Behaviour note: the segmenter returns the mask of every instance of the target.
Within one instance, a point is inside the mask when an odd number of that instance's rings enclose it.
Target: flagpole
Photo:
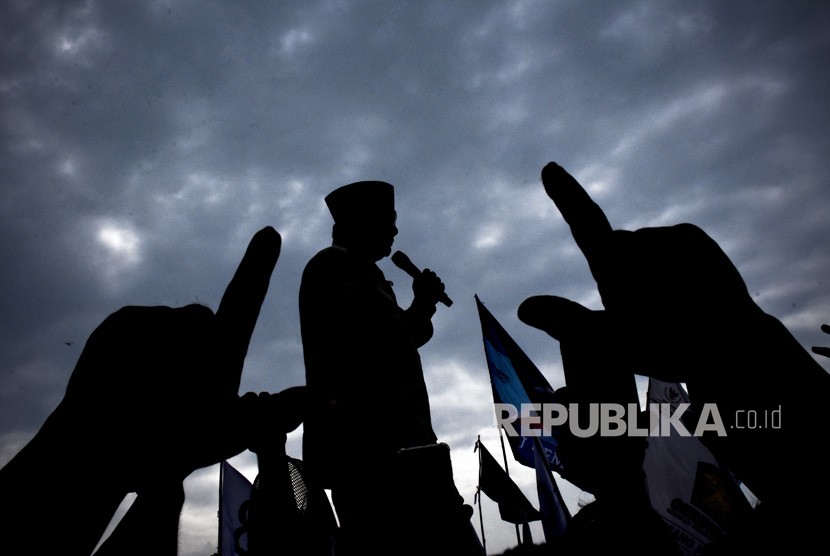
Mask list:
[[[482,459],[480,447],[480,434],[477,438],[476,449],[478,449],[479,457],[479,468],[478,481],[476,493],[476,497],[479,513],[481,534],[482,546],[485,555],[486,553],[486,542],[481,501],[481,489],[480,485],[481,481],[482,465]]]
[[[503,457],[506,475],[509,477],[509,472],[503,435],[502,431],[503,427],[499,427],[499,435]],[[518,545],[521,546],[522,544],[522,538],[521,540],[519,525],[514,523]]]
[[[223,556],[222,545],[222,512],[223,496],[222,498],[224,467],[223,462],[219,462],[219,502],[217,515],[218,519],[217,536],[218,539],[217,544],[217,552],[218,556]]]
[[[508,461],[506,456],[506,452],[505,448],[503,435],[502,433],[503,427],[499,428],[501,448],[502,449],[503,459],[505,467],[505,471],[509,477]]]

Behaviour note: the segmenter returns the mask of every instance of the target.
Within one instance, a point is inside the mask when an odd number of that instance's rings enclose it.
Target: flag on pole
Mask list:
[[[223,460],[220,464],[219,513],[219,556],[243,556],[248,549],[247,528],[247,512],[251,493],[252,483],[229,463]]]
[[[498,504],[500,516],[503,521],[515,524],[524,524],[541,519],[541,515],[532,505],[518,486],[501,467],[492,455],[479,440],[476,444],[476,448],[479,452],[479,487],[481,491]]]
[[[551,546],[555,540],[562,537],[572,516],[563,500],[552,473],[548,460],[541,455],[543,449],[538,438],[535,438],[535,454],[537,489],[543,530],[546,541]]]
[[[549,402],[554,391],[544,376],[490,312],[486,308],[476,294],[476,301],[482,329],[484,349],[489,371],[494,404],[509,404],[519,412],[523,404],[540,403]],[[549,463],[553,469],[561,470],[561,464],[556,454],[556,450],[558,443],[555,436],[551,435],[537,437],[521,436],[521,416],[515,420],[513,429],[519,434],[511,436],[508,432],[508,442],[516,462],[531,468],[536,468],[534,444],[533,438],[538,438]]]

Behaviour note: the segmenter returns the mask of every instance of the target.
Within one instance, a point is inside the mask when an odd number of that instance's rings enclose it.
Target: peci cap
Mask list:
[[[336,223],[357,223],[361,222],[394,219],[395,212],[394,201],[394,188],[391,184],[381,181],[359,181],[339,187],[326,196],[325,201],[333,218]]]

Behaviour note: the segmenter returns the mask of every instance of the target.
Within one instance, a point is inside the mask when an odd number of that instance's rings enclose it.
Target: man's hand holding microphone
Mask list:
[[[449,298],[445,292],[445,287],[443,283],[436,273],[427,268],[422,271],[411,261],[407,255],[400,251],[396,251],[391,257],[393,263],[413,278],[413,292],[417,303],[428,302],[434,307],[439,301],[449,308],[454,302]]]

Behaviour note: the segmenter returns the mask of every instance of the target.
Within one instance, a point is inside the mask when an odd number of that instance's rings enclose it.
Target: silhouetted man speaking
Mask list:
[[[304,424],[303,456],[308,473],[324,488],[330,488],[343,535],[337,550],[352,554],[385,549],[386,553],[398,553],[413,541],[412,526],[422,520],[424,512],[435,512],[432,523],[441,511],[461,511],[461,503],[454,488],[446,446],[438,443],[431,422],[429,402],[418,348],[426,343],[434,334],[431,320],[445,287],[436,274],[427,268],[413,278],[413,303],[405,310],[398,305],[394,291],[376,263],[389,255],[397,232],[393,185],[380,181],[360,181],[340,187],[324,198],[334,220],[332,245],[317,253],[305,267],[300,288],[299,303],[307,385],[316,405]],[[398,456],[400,449],[430,446],[412,459],[424,464],[415,478],[406,468],[409,458]]]

